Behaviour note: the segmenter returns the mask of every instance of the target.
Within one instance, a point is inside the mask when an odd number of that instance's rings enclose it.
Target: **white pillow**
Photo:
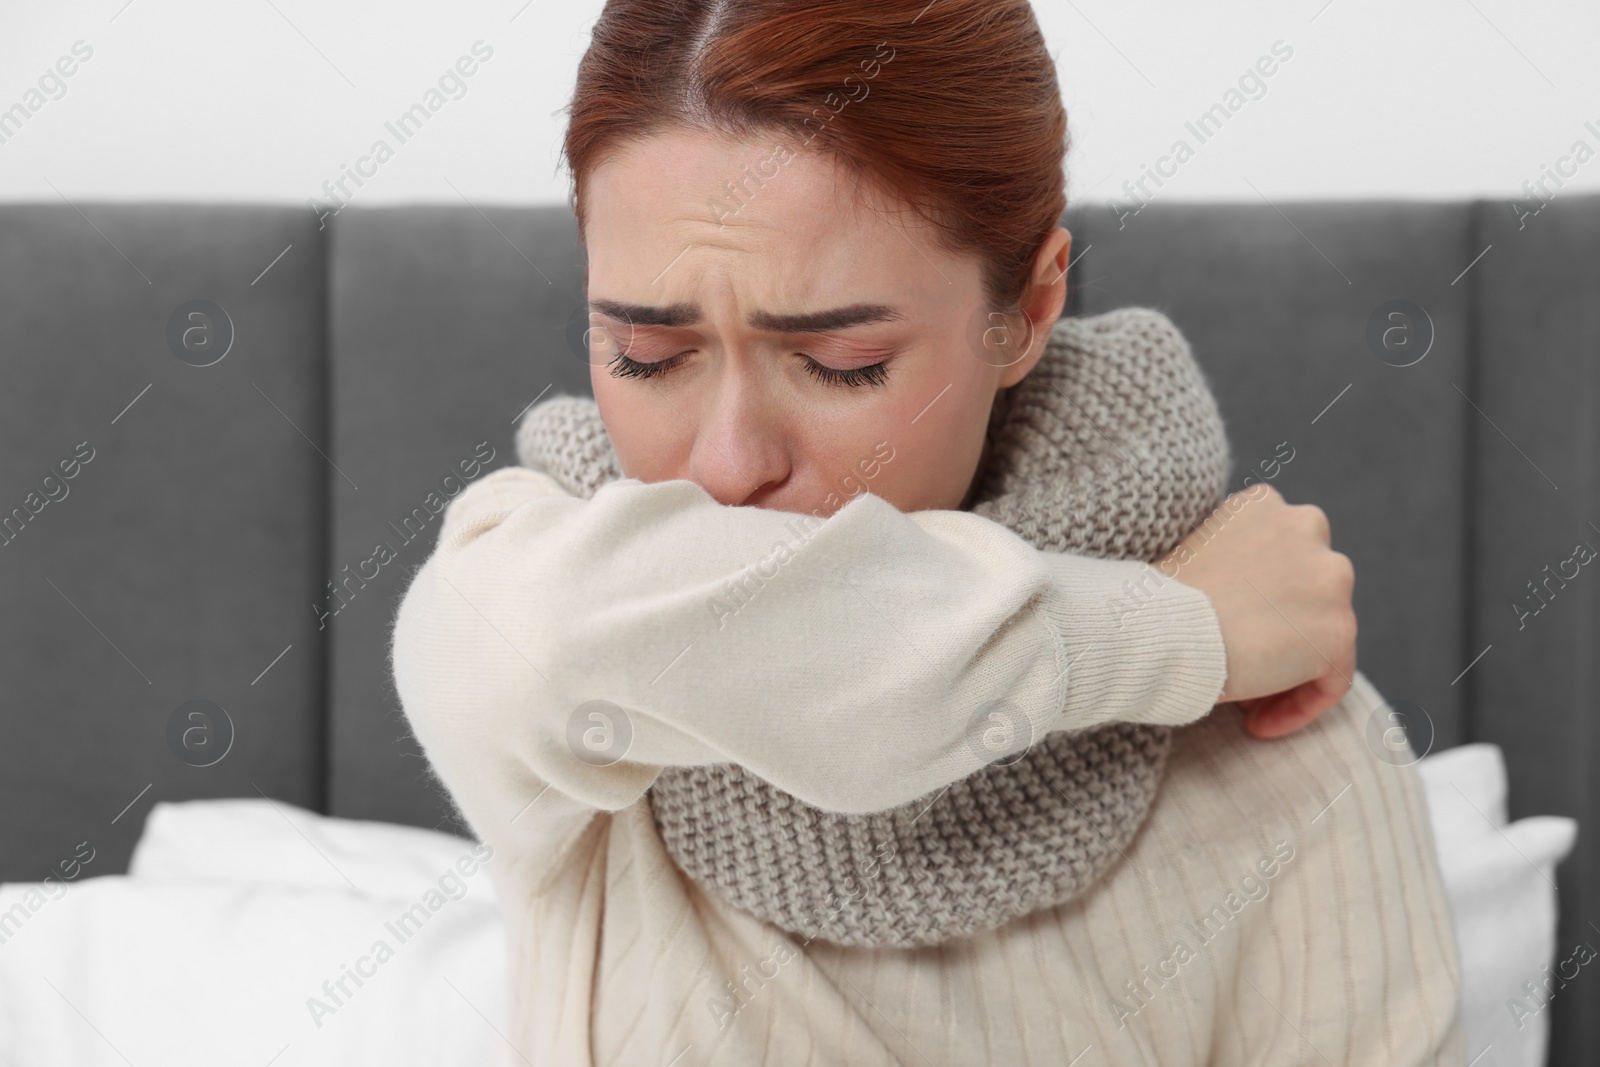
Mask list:
[[[493,863],[492,848],[453,835],[397,824],[329,817],[283,802],[256,797],[155,803],[130,860],[128,876],[204,880],[240,880],[284,886],[344,888],[372,895],[416,899],[453,867],[466,885],[467,899],[491,905],[497,900],[489,878],[479,876],[483,862]]]
[[[1477,1067],[1545,1067],[1549,1029],[1549,1010],[1541,1007],[1548,995],[1542,990],[1546,967],[1557,965],[1555,866],[1571,852],[1576,836],[1577,822],[1567,817],[1533,816],[1507,825],[1507,779],[1501,749],[1493,744],[1475,743],[1441,751],[1422,759],[1417,767],[1426,789],[1435,843],[1459,947],[1463,974],[1463,1014],[1467,1061]],[[1538,999],[1529,996],[1523,985],[1531,980],[1538,991]],[[1565,966],[1569,976],[1577,963]]]
[[[487,869],[475,861],[474,842],[426,830],[329,818],[279,802],[245,799],[155,805],[135,854],[136,874],[87,878],[63,884],[16,884],[0,885],[0,916],[13,916],[0,952],[0,1064],[146,1065],[272,1064],[276,1067],[494,1063],[506,1048],[506,938]],[[350,971],[367,971],[358,985]]]

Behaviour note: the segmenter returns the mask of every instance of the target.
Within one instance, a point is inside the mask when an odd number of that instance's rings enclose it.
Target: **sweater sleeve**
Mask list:
[[[1051,730],[1087,728],[1113,719],[1177,726],[1210,711],[1225,682],[1225,649],[1210,599],[1144,563],[1038,551],[1007,527],[965,511],[902,512],[875,494],[862,494],[826,519],[775,510],[722,505],[691,480],[611,482],[588,499],[571,495],[546,473],[515,465],[487,473],[449,503],[436,550],[412,576],[392,624],[391,669],[404,711],[435,769],[483,840],[550,856],[597,810],[618,811],[642,797],[662,766],[736,762],[811,805],[840,812],[875,812],[927,795]],[[996,748],[995,724],[1010,725]]]

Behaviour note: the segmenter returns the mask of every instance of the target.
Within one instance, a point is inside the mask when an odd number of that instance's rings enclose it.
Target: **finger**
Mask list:
[[[1277,738],[1301,730],[1339,700],[1346,687],[1342,679],[1336,676],[1331,687],[1326,678],[1312,680],[1283,693],[1266,698],[1246,715],[1246,729],[1254,737],[1265,740]]]

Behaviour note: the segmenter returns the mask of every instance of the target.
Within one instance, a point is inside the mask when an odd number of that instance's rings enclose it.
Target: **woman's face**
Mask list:
[[[1007,328],[986,317],[978,257],[955,257],[939,249],[921,221],[870,192],[821,153],[786,151],[775,139],[742,141],[676,129],[629,147],[592,171],[585,192],[591,375],[595,397],[625,476],[648,482],[691,479],[722,503],[828,516],[866,490],[905,510],[961,508],[975,479],[995,390],[1020,382],[1038,358],[1062,308],[1071,235],[1058,229],[1040,251],[1033,276],[1043,282],[1022,303],[1033,322]]]

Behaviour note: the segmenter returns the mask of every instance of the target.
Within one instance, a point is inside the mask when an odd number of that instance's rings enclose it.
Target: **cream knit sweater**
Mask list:
[[[1224,648],[1208,597],[1139,563],[1037,551],[1008,529],[965,511],[900,512],[878,496],[859,495],[810,535],[757,605],[721,628],[708,626],[707,599],[791,533],[788,513],[721,506],[693,482],[613,482],[586,499],[570,495],[546,474],[514,466],[487,474],[451,501],[434,555],[415,573],[395,619],[391,652],[397,693],[434,769],[478,835],[497,850],[493,870],[509,933],[513,1021],[503,1062],[540,1064],[1302,1064],[1460,1064],[1459,973],[1452,931],[1416,770],[1377,758],[1366,734],[1383,701],[1365,679],[1307,730],[1271,743],[1250,740],[1231,704],[1210,713],[1224,679]],[[925,949],[855,949],[799,940],[723,903],[681,875],[665,852],[644,796],[660,767],[738,762],[813,806],[852,813],[888,809],[970,775],[986,760],[966,739],[970,710],[1001,690],[1037,733],[1117,720],[1178,726],[1163,788],[1122,862],[1086,897],[969,938]],[[1156,594],[1139,612],[1116,611],[1141,578]],[[612,756],[596,761],[584,736],[605,731]],[[828,579],[849,562],[854,590]],[[963,574],[961,582],[926,582],[927,574]]]
[[[1132,841],[1159,789],[1172,742],[1169,726],[1115,721],[1092,728],[1031,736],[1010,714],[1008,695],[999,691],[968,718],[969,744],[987,749],[993,764],[924,798],[872,814],[831,812],[808,804],[737,763],[665,767],[647,792],[664,848],[682,872],[729,903],[801,938],[868,948],[907,948],[939,944],[1060,904],[1090,890]],[[1020,383],[996,393],[985,438],[987,456],[964,509],[1012,530],[1035,549],[1113,559],[1158,560],[1209,519],[1224,500],[1231,459],[1226,429],[1213,392],[1176,326],[1156,310],[1132,307],[1090,317],[1064,317],[1053,327],[1038,361]],[[517,453],[522,465],[550,474],[568,491],[583,498],[624,475],[597,404],[588,397],[556,396],[531,406],[518,423]],[[726,628],[746,607],[757,611],[767,582],[785,580],[788,553],[805,550],[798,538],[753,567],[707,609]],[[894,427],[888,426],[852,486],[857,492],[896,456]],[[823,518],[798,515],[796,532],[809,533]],[[1142,591],[1134,587],[1124,601],[1125,611],[1140,610]]]

